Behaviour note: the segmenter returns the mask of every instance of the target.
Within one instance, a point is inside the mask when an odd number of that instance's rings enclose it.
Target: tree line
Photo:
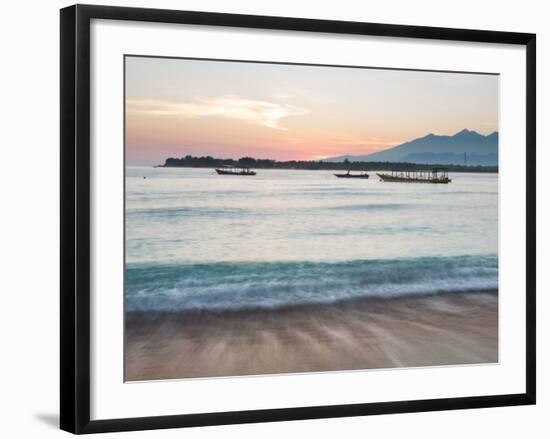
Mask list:
[[[384,170],[430,170],[436,167],[444,167],[454,172],[484,172],[493,173],[498,172],[498,166],[485,166],[479,165],[473,166],[438,164],[399,163],[389,162],[371,162],[351,161],[347,159],[341,162],[315,161],[292,160],[290,161],[279,161],[271,159],[257,159],[250,157],[243,157],[239,159],[224,159],[207,156],[196,157],[191,155],[188,155],[182,158],[167,158],[164,164],[158,167],[181,167],[212,168],[226,166],[230,166],[263,169],[291,169],[314,170],[344,170],[361,171]]]

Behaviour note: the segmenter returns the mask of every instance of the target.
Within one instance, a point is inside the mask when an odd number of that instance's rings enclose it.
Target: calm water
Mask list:
[[[369,180],[336,179],[330,171],[258,170],[258,176],[218,176],[212,169],[127,167],[126,183],[126,309],[162,310],[199,308],[218,309],[249,307],[270,307],[297,303],[324,302],[363,296],[390,296],[445,291],[456,291],[498,288],[498,176],[494,174],[451,174],[452,184],[445,185],[382,183],[372,172]]]

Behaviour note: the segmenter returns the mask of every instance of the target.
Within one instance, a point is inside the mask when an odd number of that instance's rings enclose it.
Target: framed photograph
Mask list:
[[[86,433],[535,404],[535,34],[179,11],[78,5],[61,9],[61,428],[74,433]]]

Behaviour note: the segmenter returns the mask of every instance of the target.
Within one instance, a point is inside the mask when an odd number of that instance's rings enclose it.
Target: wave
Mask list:
[[[128,209],[127,214],[132,217],[138,217],[142,216],[151,217],[158,217],[162,218],[167,217],[202,217],[206,216],[213,217],[233,217],[242,215],[248,212],[249,209],[232,207],[191,207],[187,207],[161,207],[138,209]]]
[[[203,220],[207,218],[211,219],[256,218],[269,218],[285,216],[288,212],[277,209],[269,208],[265,208],[260,209],[254,208],[230,207],[209,207],[199,206],[197,207],[164,207],[129,209],[126,211],[128,220],[165,220],[182,218]],[[419,205],[372,203],[370,204],[361,204],[339,205],[318,207],[314,206],[310,207],[295,206],[287,209],[295,213],[323,215],[327,211],[367,211],[371,212],[401,209],[406,208],[418,208]]]
[[[125,272],[125,288],[126,310],[134,311],[233,310],[251,308],[273,308],[293,305],[328,303],[359,298],[388,298],[411,295],[452,292],[498,289],[498,257],[494,255],[469,255],[467,256],[403,258],[398,259],[360,260],[340,262],[253,262],[194,264],[127,264]]]
[[[406,208],[417,208],[422,206],[415,204],[410,204],[388,203],[365,203],[361,204],[338,205],[329,207],[328,209],[333,210],[343,210],[350,211],[367,210],[371,211],[378,210],[392,210]]]

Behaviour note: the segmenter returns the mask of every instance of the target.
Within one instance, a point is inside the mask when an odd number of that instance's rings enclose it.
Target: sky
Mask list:
[[[245,156],[283,160],[317,160],[340,155],[363,155],[383,150],[428,134],[452,135],[466,128],[486,135],[498,130],[498,76],[493,75],[429,72],[367,68],[290,65],[126,56],[125,61],[126,113],[126,162],[131,165],[161,165],[166,158],[190,155],[237,159]]]

